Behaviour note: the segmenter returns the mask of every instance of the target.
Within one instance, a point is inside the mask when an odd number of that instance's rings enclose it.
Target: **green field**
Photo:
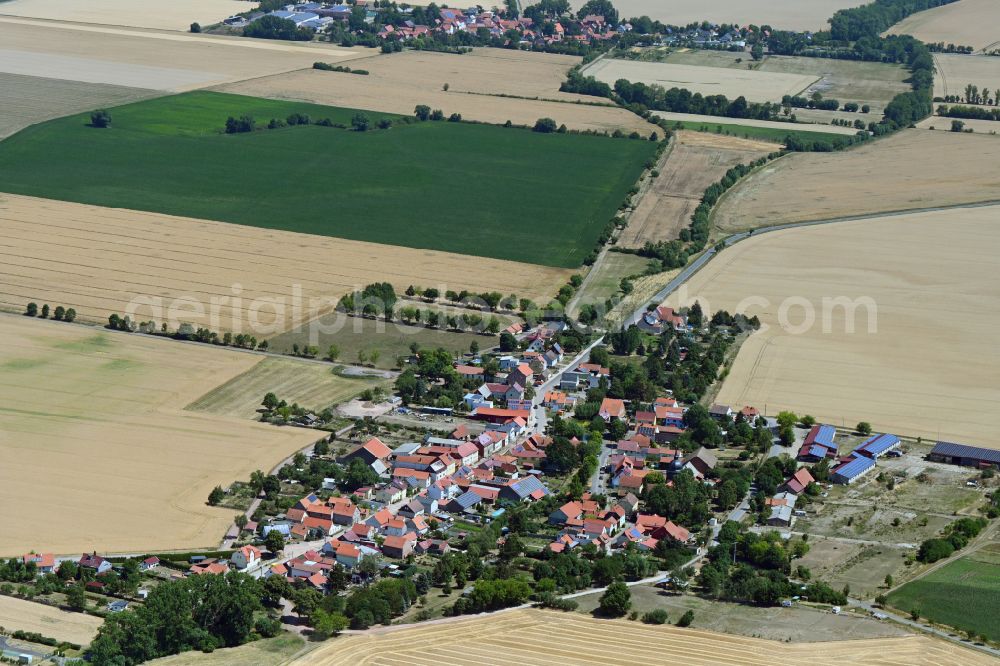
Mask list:
[[[697,121],[676,121],[671,119],[667,121],[672,129],[678,126],[683,129],[702,132],[729,135],[738,137],[782,143],[787,136],[794,136],[805,141],[832,141],[838,139],[850,138],[852,135],[810,131],[799,131],[781,128],[757,127],[744,125]]]
[[[889,605],[908,612],[915,608],[919,609],[921,617],[965,631],[970,630],[993,641],[1000,640],[1000,550],[985,549],[954,561],[920,579],[903,586],[888,596]]]
[[[567,134],[542,134],[515,128],[447,122],[424,122],[365,132],[310,125],[227,135],[221,131],[228,116],[252,115],[260,126],[295,112],[348,125],[354,110],[209,92],[194,92],[112,108],[112,129],[90,128],[88,114],[74,115],[30,127],[0,143],[0,191],[113,207],[143,210],[357,240],[502,258],[558,267],[576,267],[593,250],[596,240],[655,151],[653,142]],[[366,112],[372,122],[392,115]]]

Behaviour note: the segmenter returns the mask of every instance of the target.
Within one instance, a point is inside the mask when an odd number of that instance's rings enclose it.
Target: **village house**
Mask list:
[[[83,554],[78,562],[79,567],[92,570],[97,574],[106,573],[112,569],[112,563],[108,560],[94,553],[90,554]]]
[[[402,535],[386,537],[382,545],[382,553],[387,557],[397,559],[404,559],[413,552],[416,544],[417,536],[413,532]]]
[[[240,548],[232,554],[230,560],[233,566],[240,570],[243,570],[255,567],[261,560],[261,552],[256,546],[248,545]]]
[[[55,558],[53,553],[30,553],[21,557],[23,564],[33,563],[35,565],[37,574],[40,575],[54,573],[56,569]]]
[[[623,400],[605,397],[602,402],[597,414],[603,421],[608,422],[615,418],[623,421],[627,421],[627,412]]]

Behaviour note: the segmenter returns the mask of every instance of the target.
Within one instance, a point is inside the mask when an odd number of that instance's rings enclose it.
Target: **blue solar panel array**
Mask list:
[[[947,442],[938,442],[930,454],[935,455],[976,459],[994,464],[1000,464],[1000,450],[982,448]]]
[[[816,435],[813,441],[818,444],[825,445],[831,447],[836,448],[836,444],[834,442],[836,431],[834,427],[829,425],[819,425]]]
[[[833,470],[834,474],[845,479],[849,480],[854,478],[873,468],[876,464],[874,460],[854,453],[854,459]]]
[[[898,437],[892,434],[881,434],[879,435],[873,435],[855,449],[856,452],[863,452],[872,457],[877,457],[898,445],[900,441]]]

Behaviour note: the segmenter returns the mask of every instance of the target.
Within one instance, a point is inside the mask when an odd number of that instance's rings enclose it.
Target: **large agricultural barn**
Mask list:
[[[965,466],[982,467],[988,467],[992,465],[1000,465],[1000,450],[990,449],[946,442],[938,442],[928,455],[929,459],[936,462],[941,462]]]

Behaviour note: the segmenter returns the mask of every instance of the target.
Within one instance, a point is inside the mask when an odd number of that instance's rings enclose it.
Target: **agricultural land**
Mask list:
[[[713,221],[720,234],[773,224],[844,217],[939,206],[1000,200],[1000,183],[991,169],[1000,161],[1000,142],[993,137],[937,131],[906,130],[891,137],[843,152],[826,154],[793,154],[779,159],[743,180],[727,193],[713,213]],[[938,163],[943,159],[947,161],[947,168],[926,169],[927,163]]]
[[[0,215],[5,231],[4,247],[0,247],[0,308],[21,313],[28,301],[59,303],[76,309],[80,320],[103,324],[111,313],[123,314],[132,303],[136,321],[177,319],[169,328],[185,322],[223,332],[251,331],[260,338],[290,330],[332,310],[342,294],[375,281],[390,281],[401,291],[411,284],[480,291],[498,289],[542,302],[567,280],[568,271],[535,265],[426,250],[420,250],[120,209],[114,209],[4,194],[0,198]]]
[[[344,401],[373,386],[385,383],[384,377],[348,376],[338,372],[331,365],[318,363],[303,363],[299,361],[276,358],[265,358],[245,372],[231,379],[189,404],[186,409],[199,412],[243,418],[252,418],[257,415],[263,395],[271,391],[291,404],[295,403],[317,413],[328,407]]]
[[[682,25],[707,20],[718,23],[754,24],[780,26],[784,29],[817,31],[828,28],[828,20],[836,10],[867,4],[862,0],[714,0],[707,2],[695,0],[672,0],[668,3],[651,0],[620,0],[614,4],[622,16],[630,18],[645,15],[669,24]],[[577,10],[584,4],[584,0],[573,0],[570,5]]]
[[[82,3],[71,0],[9,0],[0,5],[0,15],[71,22],[181,31],[187,31],[192,22],[207,24],[214,23],[227,16],[247,9],[246,4],[235,0],[172,0],[168,2],[157,0],[103,0],[99,3]]]
[[[410,115],[416,105],[424,104],[443,111],[447,116],[457,112],[464,119],[496,124],[508,122],[531,125],[540,117],[550,117],[572,129],[630,133],[635,130],[646,136],[659,129],[626,110],[588,96],[560,92],[559,87],[569,69],[581,61],[577,57],[496,49],[478,48],[461,56],[415,51],[369,57],[351,62],[351,68],[367,71],[368,75],[351,75],[311,70],[258,78],[221,87],[223,91],[270,98],[298,100]]]
[[[689,225],[691,215],[699,203],[706,187],[722,178],[728,169],[739,164],[746,164],[775,151],[779,147],[772,143],[698,132],[681,131],[676,133],[673,146],[657,167],[659,175],[654,178],[629,218],[628,225],[619,237],[618,245],[627,248],[640,248],[648,242],[668,241],[677,238],[680,231]]]
[[[940,42],[971,46],[978,50],[989,50],[1000,42],[996,27],[1000,22],[1000,5],[990,0],[961,0],[961,1],[914,14],[892,27],[887,33],[892,34],[906,34],[911,35],[925,42]]]
[[[906,584],[889,594],[889,604],[906,612],[915,610],[931,621],[945,624],[963,631],[971,631],[995,641],[1000,637],[1000,626],[997,621],[1000,616],[1000,543],[983,548],[948,563],[920,579]]]
[[[857,130],[846,127],[806,122],[788,123],[790,122],[749,119],[721,118],[717,116],[656,111],[655,115],[668,121],[672,128],[679,126],[683,129],[770,141],[780,142],[789,135],[806,135],[802,138],[830,139],[840,136],[850,136],[856,134]]]
[[[365,132],[309,125],[231,136],[221,134],[227,116],[253,115],[260,124],[295,113],[330,119],[334,124],[351,122],[353,110],[216,93],[194,92],[115,108],[115,126],[109,131],[94,131],[87,116],[71,116],[26,129],[7,140],[0,162],[0,190],[106,206],[143,210],[366,241],[495,257],[566,268],[578,266],[593,249],[598,237],[655,150],[653,142],[602,137],[538,133],[520,129],[458,123],[424,122]],[[454,183],[469,180],[491,184],[477,191],[475,208],[441,205],[454,191]],[[273,171],[303,184],[322,171],[323,182],[292,189],[274,186]],[[351,187],[342,187],[332,211],[328,188],[351,182]],[[269,170],[244,170],[241,165],[266,163]],[[469,226],[477,230],[477,243],[469,242]],[[149,153],[161,156],[154,163],[144,159]],[[463,144],[463,152],[451,150],[451,143]],[[539,173],[551,174],[543,181],[532,176]],[[244,191],[258,192],[263,196],[245,197]],[[377,210],[378,224],[369,223]],[[507,195],[516,188],[518,198]]]
[[[782,96],[800,94],[820,78],[812,74],[791,74],[687,65],[634,61],[605,58],[594,62],[586,67],[581,73],[613,86],[617,80],[621,79],[669,88],[684,88],[703,95],[724,95],[731,99],[743,95],[748,101],[765,102],[780,102]]]
[[[906,434],[974,442],[986,446],[996,446],[986,406],[1000,399],[993,379],[1000,371],[996,356],[980,353],[979,340],[989,339],[995,323],[990,321],[1000,295],[992,275],[998,270],[991,244],[1000,241],[995,224],[997,206],[904,215],[777,232],[743,242],[725,251],[687,284],[683,299],[699,301],[713,309],[742,310],[758,315],[766,327],[743,345],[717,399],[726,404],[765,404],[770,413],[790,408],[836,424],[870,420],[875,428]],[[872,304],[877,313],[863,306],[856,309],[851,333],[845,308],[829,307],[824,324],[823,300],[842,297]],[[924,408],[932,397],[938,409]],[[794,328],[812,322],[803,333]]]
[[[312,441],[309,431],[277,428],[240,419],[183,411],[189,402],[260,362],[257,356],[95,330],[80,326],[0,315],[0,332],[5,343],[0,351],[0,449],[6,462],[0,470],[0,501],[9,509],[0,538],[0,553],[9,557],[40,546],[58,553],[85,552],[98,547],[111,551],[214,546],[232,520],[231,512],[206,506],[205,499],[215,485],[246,477],[256,468],[267,468]],[[31,511],[18,510],[41,487],[50,488],[48,500]]]
[[[296,666],[337,666],[341,664],[379,664],[395,662],[410,663],[417,658],[431,658],[437,663],[451,665],[466,664],[473,660],[481,664],[521,663],[541,666],[556,661],[568,664],[631,664],[655,661],[683,660],[687,664],[791,665],[805,659],[816,660],[816,644],[793,644],[719,634],[702,630],[655,627],[619,620],[602,620],[550,611],[516,610],[489,617],[463,619],[459,621],[404,628],[360,636],[346,637],[307,654],[292,663]],[[990,664],[987,657],[928,638],[908,637],[822,643],[823,664]]]
[[[954,96],[964,99],[967,85],[971,85],[989,90],[992,99],[995,90],[1000,89],[1000,58],[993,56],[963,55],[955,54],[936,54],[934,58],[937,71],[935,78],[934,94],[939,97]]]
[[[102,623],[101,618],[80,613],[75,613],[45,605],[0,594],[0,625],[7,633],[17,630],[36,633],[59,640],[84,645],[88,644],[95,635]]]

